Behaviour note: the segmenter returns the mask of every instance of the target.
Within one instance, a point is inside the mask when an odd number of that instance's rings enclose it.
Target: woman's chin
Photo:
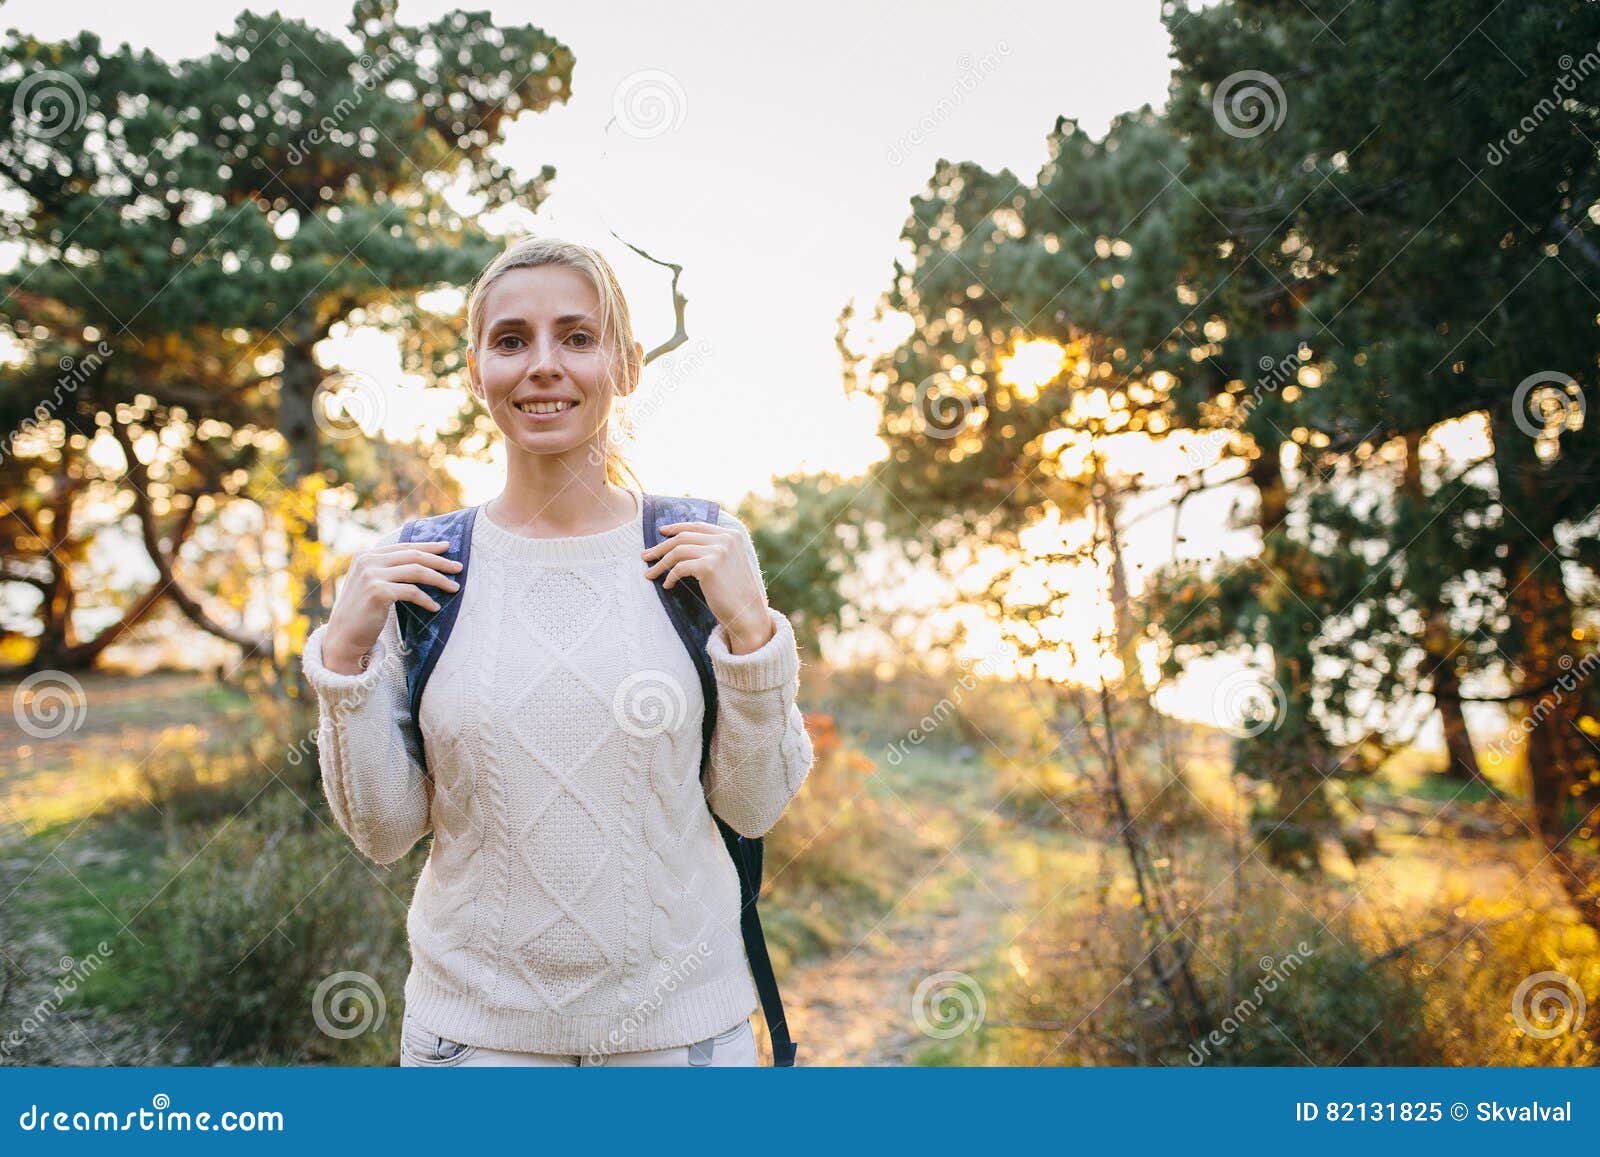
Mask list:
[[[592,440],[579,431],[553,429],[544,433],[523,429],[509,432],[502,430],[506,443],[517,447],[527,453],[545,455],[562,455],[583,452]]]

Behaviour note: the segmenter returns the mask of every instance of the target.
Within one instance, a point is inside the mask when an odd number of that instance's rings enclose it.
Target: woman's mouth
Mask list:
[[[576,406],[577,402],[568,399],[560,401],[544,401],[525,403],[514,403],[514,408],[536,421],[551,421]]]

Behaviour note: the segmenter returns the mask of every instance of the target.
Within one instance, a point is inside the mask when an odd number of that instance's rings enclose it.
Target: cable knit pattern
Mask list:
[[[363,854],[382,865],[399,859],[429,830],[434,837],[407,915],[413,965],[405,986],[406,1004],[420,1022],[446,1038],[499,1049],[568,1054],[665,1048],[704,1039],[738,1024],[758,1006],[739,931],[739,882],[711,812],[748,837],[766,834],[801,787],[814,755],[797,702],[800,656],[788,618],[769,607],[775,637],[752,654],[734,655],[721,625],[707,644],[718,686],[718,716],[706,781],[699,774],[703,698],[694,666],[644,571],[641,504],[635,491],[635,516],[621,527],[591,535],[536,539],[513,534],[480,510],[474,524],[471,567],[457,622],[426,688],[420,712],[433,780],[424,775],[408,713],[396,615],[393,611],[363,673],[343,676],[322,665],[323,626],[307,639],[302,666],[319,702],[323,786],[336,820]],[[724,510],[719,523],[737,532],[755,561],[747,528]]]

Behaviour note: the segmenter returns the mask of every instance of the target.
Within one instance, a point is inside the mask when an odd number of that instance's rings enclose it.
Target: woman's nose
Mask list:
[[[559,368],[559,344],[551,340],[541,340],[534,343],[534,354],[529,371],[530,376],[539,373],[547,373]]]

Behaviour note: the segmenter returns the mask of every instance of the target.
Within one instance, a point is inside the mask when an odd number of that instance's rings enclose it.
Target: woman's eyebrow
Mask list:
[[[554,319],[554,324],[559,327],[574,323],[590,323],[595,320],[589,315],[583,314],[565,314]],[[526,322],[522,317],[513,315],[497,319],[490,324],[488,328],[492,331],[499,328],[511,326],[525,326]]]

